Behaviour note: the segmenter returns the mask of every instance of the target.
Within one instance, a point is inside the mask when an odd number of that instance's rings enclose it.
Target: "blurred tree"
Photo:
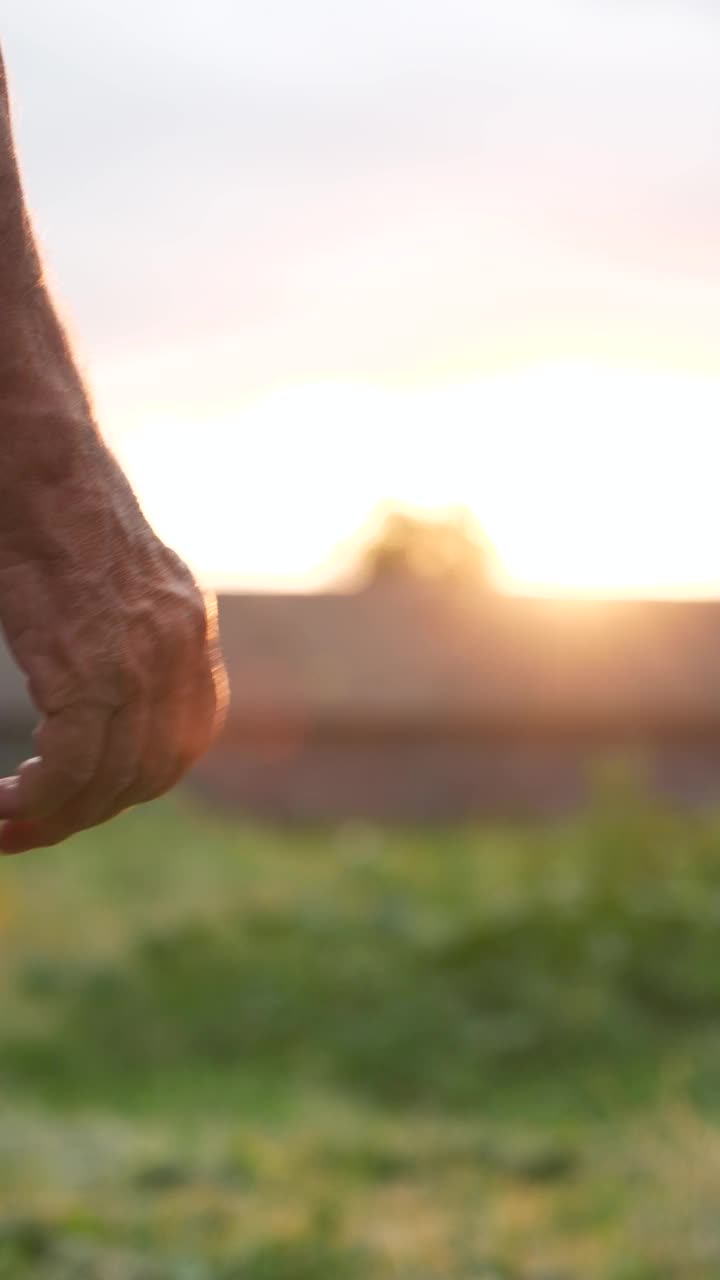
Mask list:
[[[388,512],[361,549],[353,578],[356,585],[367,587],[394,581],[419,581],[445,587],[458,586],[492,589],[493,550],[473,516],[463,509],[441,518],[422,517],[397,508]]]

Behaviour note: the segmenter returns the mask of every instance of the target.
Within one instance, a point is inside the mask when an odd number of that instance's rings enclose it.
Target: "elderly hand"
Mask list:
[[[43,719],[36,733],[37,756],[21,765],[17,775],[0,781],[0,852],[15,853],[51,844],[167,790],[210,742],[225,701],[224,674],[217,647],[214,604],[199,591],[187,567],[151,532],[122,472],[99,437],[81,379],[46,289],[25,206],[12,145],[7,93],[0,61],[0,623]]]
[[[28,678],[32,698],[44,718],[35,736],[38,755],[21,766],[17,777],[0,780],[0,818],[9,819],[0,831],[0,850],[10,854],[52,844],[167,790],[208,746],[224,704],[224,677],[217,647],[213,602],[203,597],[186,567],[149,529],[118,467],[94,434],[77,447],[52,448],[53,464],[49,466],[40,440],[29,430],[26,440],[39,463],[3,497],[0,515],[0,619],[15,658]],[[43,428],[66,442],[73,434],[48,421]]]

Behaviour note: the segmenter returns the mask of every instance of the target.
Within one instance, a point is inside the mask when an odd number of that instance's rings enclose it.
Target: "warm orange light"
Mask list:
[[[119,435],[117,446],[160,533],[185,553],[205,579],[223,585],[307,586],[329,578],[350,550],[347,541],[380,501],[430,508],[466,505],[478,516],[499,550],[504,581],[511,589],[556,592],[679,594],[720,593],[720,379],[658,372],[636,372],[581,365],[555,365],[485,377],[469,384],[394,391],[349,385],[308,386],[281,391],[225,417],[205,422],[153,419]]]

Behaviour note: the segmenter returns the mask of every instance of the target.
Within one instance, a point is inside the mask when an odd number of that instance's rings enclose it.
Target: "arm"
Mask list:
[[[36,734],[37,757],[22,764],[16,778],[0,780],[0,851],[16,852],[53,843],[168,789],[210,742],[224,698],[224,676],[216,642],[214,611],[179,558],[159,541],[146,522],[125,477],[99,436],[81,379],[46,288],[25,205],[14,155],[5,74],[0,60],[0,623],[42,718]]]

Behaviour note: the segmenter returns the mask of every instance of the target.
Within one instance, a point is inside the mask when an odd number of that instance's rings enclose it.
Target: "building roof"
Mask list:
[[[396,585],[348,594],[300,595],[225,595],[220,598],[220,630],[233,693],[229,728],[264,722],[411,726],[429,723],[494,728],[589,725],[609,728],[667,725],[701,731],[720,727],[720,602],[546,600],[485,593],[471,597]]]

